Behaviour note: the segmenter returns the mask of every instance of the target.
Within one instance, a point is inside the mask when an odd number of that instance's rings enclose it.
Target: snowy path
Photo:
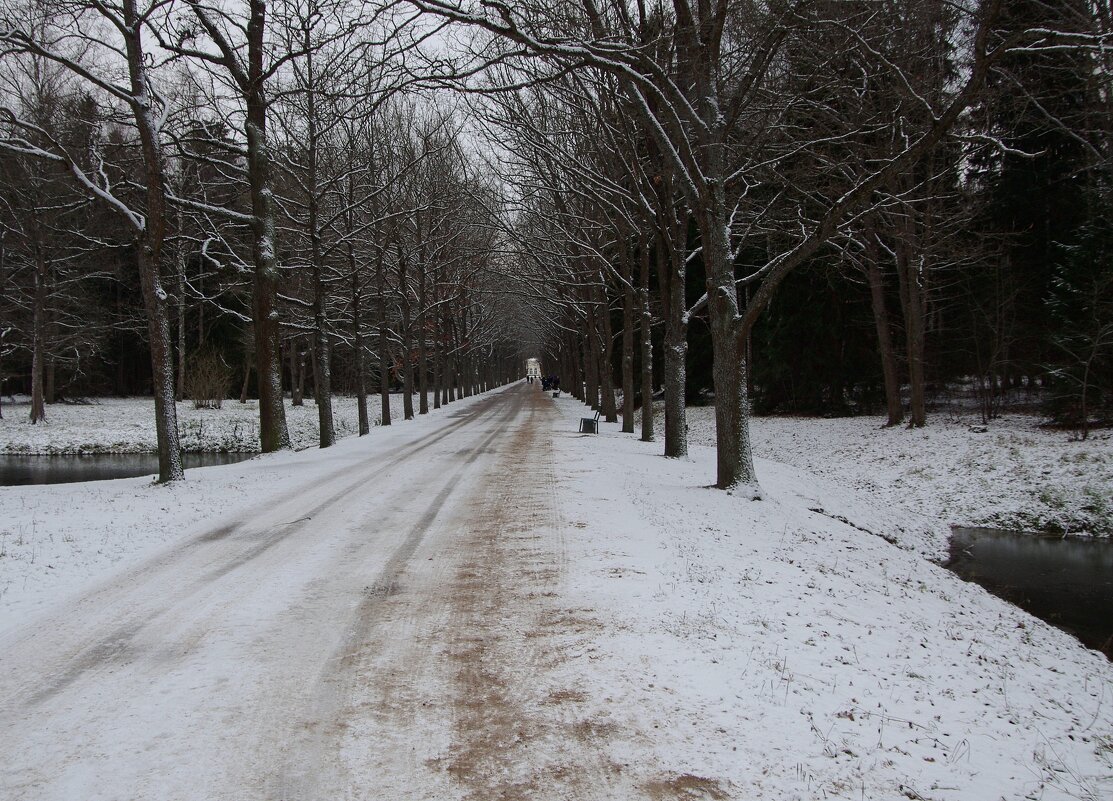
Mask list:
[[[547,588],[561,571],[560,536],[541,535],[555,515],[551,478],[550,402],[522,386],[479,401],[448,417],[446,424],[371,461],[344,460],[343,467],[280,503],[252,511],[179,545],[27,629],[15,629],[0,644],[1,795],[6,799],[287,799],[499,797],[514,788],[536,797],[525,785],[537,772],[532,746],[541,730],[561,722],[556,704],[547,721],[531,721],[533,675],[557,655],[545,646],[545,626],[560,615],[546,605]],[[597,787],[604,770],[581,752],[567,762],[577,768],[564,790],[585,782]]]

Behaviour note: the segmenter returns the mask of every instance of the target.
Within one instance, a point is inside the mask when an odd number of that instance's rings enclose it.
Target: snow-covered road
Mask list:
[[[548,425],[535,418],[554,414],[545,397],[522,386],[466,406],[422,435],[370,460],[345,450],[331,473],[316,478],[280,503],[238,514],[26,627],[14,629],[0,643],[0,739],[4,739],[0,783],[5,799],[307,799],[449,797],[515,784],[502,759],[527,723],[517,702],[528,689],[529,665],[547,657],[534,630],[545,618],[544,587],[560,571],[559,538],[538,535],[554,517]],[[528,594],[540,601],[525,608],[518,602]],[[518,763],[529,777],[528,757]]]
[[[708,489],[715,454],[695,444],[688,460],[661,459],[659,444],[644,443],[605,422],[597,436],[577,433],[584,405],[520,383],[336,445],[192,472],[176,487],[136,479],[0,490],[0,567],[7,567],[0,616],[0,801],[505,801],[870,799],[1100,801],[1113,797],[1113,664],[1074,639],[923,559],[902,514],[839,484],[791,466],[758,460],[765,500]],[[4,542],[25,543],[4,557]]]

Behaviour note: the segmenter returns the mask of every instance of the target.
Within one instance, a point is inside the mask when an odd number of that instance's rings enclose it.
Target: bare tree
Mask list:
[[[283,66],[304,53],[301,49],[276,52],[272,41],[267,38],[268,3],[264,0],[249,0],[246,17],[235,8],[218,8],[193,0],[185,0],[197,28],[179,19],[175,37],[160,36],[162,46],[216,72],[212,78],[231,93],[227,99],[213,99],[214,107],[221,110],[225,101],[236,104],[236,118],[243,134],[246,181],[250,198],[250,211],[246,213],[220,208],[205,209],[250,227],[253,272],[252,315],[255,338],[255,358],[259,389],[260,443],[263,453],[284,449],[290,445],[282,394],[281,331],[277,293],[281,281],[276,236],[277,218],[271,148],[267,131],[267,116],[271,99],[268,93],[269,83]]]
[[[145,20],[158,11],[158,3],[140,9],[135,0],[121,0],[119,4],[99,3],[73,7],[71,21],[78,37],[90,46],[97,42],[101,26],[106,25],[122,46],[103,50],[124,59],[128,83],[122,84],[88,66],[80,58],[55,46],[70,39],[74,31],[58,31],[45,24],[29,30],[9,29],[0,32],[0,40],[15,49],[62,66],[129,110],[142,155],[142,199],[137,203],[111,184],[103,168],[88,172],[51,132],[9,107],[2,108],[13,132],[0,142],[0,146],[63,166],[84,192],[118,212],[133,231],[147,320],[154,386],[155,417],[159,457],[159,480],[165,482],[183,478],[175,402],[175,386],[167,293],[162,285],[161,268],[167,228],[167,188],[163,145],[160,136],[159,96],[154,92],[143,35]]]

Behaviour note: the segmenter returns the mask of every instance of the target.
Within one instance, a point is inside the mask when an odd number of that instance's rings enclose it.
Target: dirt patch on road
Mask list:
[[[679,799],[683,801],[727,801],[730,797],[718,781],[689,774],[681,774],[670,778],[648,782],[643,786],[648,797],[654,801],[675,801]]]
[[[605,756],[612,726],[605,721],[583,721],[580,709],[587,699],[583,692],[555,685],[548,671],[564,661],[562,643],[568,636],[599,629],[589,609],[560,606],[564,559],[559,510],[555,507],[549,426],[539,416],[547,415],[547,403],[540,394],[526,401],[531,405],[502,452],[499,462],[470,506],[466,531],[468,557],[454,574],[449,602],[456,612],[449,654],[453,662],[453,743],[441,766],[475,799],[597,798],[609,796],[605,788],[621,769]]]

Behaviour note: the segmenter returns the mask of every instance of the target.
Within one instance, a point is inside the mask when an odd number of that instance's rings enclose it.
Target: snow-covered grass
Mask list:
[[[0,453],[42,454],[149,453],[157,451],[154,421],[154,401],[150,398],[105,398],[82,404],[59,403],[48,406],[46,421],[33,425],[29,422],[27,401],[4,405],[4,417],[0,422]],[[258,452],[258,402],[250,399],[245,405],[230,399],[219,409],[197,409],[188,401],[176,404],[182,448],[188,451]],[[303,406],[293,406],[286,400],[287,423],[294,449],[315,446],[318,436],[318,410],[312,398],[306,398]],[[333,403],[334,420],[338,438],[358,433],[358,418],[355,397],[335,397]],[[379,394],[368,397],[369,417],[373,426],[379,425],[381,404]],[[399,393],[390,396],[392,419],[401,421],[403,414],[403,397]]]
[[[1068,432],[1041,428],[1035,415],[1007,414],[983,427],[977,414],[953,412],[931,416],[925,429],[884,428],[884,417],[839,418],[755,417],[751,428],[756,456],[795,466],[857,492],[878,507],[898,511],[916,528],[933,532],[940,553],[951,526],[982,526],[1030,531],[1113,536],[1113,434],[1099,430],[1086,441],[1073,440]],[[715,438],[713,407],[688,408],[689,442],[711,446]]]
[[[1069,636],[916,555],[867,532],[888,533],[903,514],[891,505],[902,487],[859,489],[866,480],[914,479],[916,466],[933,466],[934,487],[957,487],[965,477],[940,478],[944,471],[970,472],[960,459],[1010,451],[1006,424],[980,436],[938,422],[926,432],[877,431],[870,421],[756,421],[760,450],[768,456],[779,439],[789,443],[774,454],[785,462],[808,460],[823,476],[768,459],[757,459],[764,500],[706,488],[715,466],[713,449],[694,443],[690,460],[663,460],[659,444],[644,444],[607,423],[598,437],[566,435],[557,439],[569,522],[566,537],[578,614],[604,635],[569,642],[564,677],[571,687],[606,688],[578,713],[617,733],[619,762],[659,765],[665,786],[694,791],[669,797],[795,800],[841,798],[982,801],[989,799],[1113,799],[1113,665]],[[585,407],[560,400],[569,433]],[[1031,446],[1047,457],[1061,449],[1033,433]],[[699,410],[693,410],[693,441],[706,437]],[[1024,456],[1011,456],[1001,470],[1032,463]],[[930,452],[918,457],[898,455],[919,447]]]
[[[316,450],[317,410],[309,399],[304,407],[286,407],[292,441],[296,448],[310,448],[298,454],[269,454],[236,464],[187,470],[185,481],[168,486],[153,485],[149,477],[53,485],[0,487],[0,632],[42,606],[68,596],[115,566],[128,564],[195,528],[282,492],[294,492],[314,475],[333,466],[343,450]],[[0,450],[28,453],[144,453],[154,449],[153,412],[150,400],[120,399],[89,405],[58,404],[48,407],[49,424],[31,426],[19,412],[27,409],[5,404],[5,417],[0,423]],[[219,410],[194,410],[189,403],[178,404],[185,430],[192,426],[204,435],[187,441],[195,449],[257,452],[257,407],[231,402]],[[373,428],[367,438],[352,438],[343,448],[383,448],[438,423],[443,410],[434,410],[416,422],[402,422],[402,396],[391,395],[393,426]],[[334,408],[339,431],[354,434],[358,429],[354,399],[338,399]],[[372,422],[379,423],[379,395],[370,397]],[[453,412],[482,395],[445,407]]]

